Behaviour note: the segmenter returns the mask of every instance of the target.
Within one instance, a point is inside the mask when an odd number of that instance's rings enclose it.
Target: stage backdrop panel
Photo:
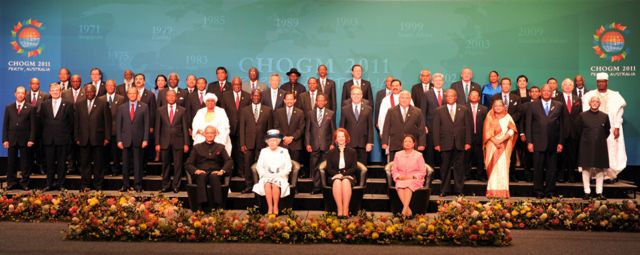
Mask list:
[[[2,2],[0,21],[1,47],[0,105],[12,102],[15,85],[28,85],[30,77],[40,77],[44,91],[48,90],[48,84],[57,80],[57,70],[63,66],[82,76],[84,82],[89,81],[89,69],[99,66],[104,72],[104,77],[122,83],[122,71],[127,68],[147,75],[147,87],[152,88],[154,77],[160,73],[179,72],[183,88],[187,73],[215,80],[215,67],[226,66],[231,76],[246,78],[248,69],[254,65],[261,71],[261,80],[267,82],[270,73],[283,74],[293,67],[300,69],[302,83],[315,74],[318,64],[326,64],[330,72],[329,77],[340,84],[350,78],[350,67],[357,63],[364,66],[364,78],[371,81],[375,91],[384,87],[383,82],[387,75],[392,75],[402,80],[405,89],[418,82],[419,71],[424,68],[443,73],[446,77],[445,88],[458,79],[462,67],[472,67],[476,83],[487,84],[489,70],[497,70],[503,76],[514,78],[520,74],[527,74],[531,85],[542,85],[550,76],[561,80],[579,74],[585,75],[588,89],[595,89],[595,72],[605,71],[610,73],[610,88],[621,92],[628,104],[625,114],[624,131],[630,165],[640,165],[640,113],[637,102],[640,96],[639,79],[637,75],[639,38],[637,30],[640,26],[636,13],[640,6],[637,1],[312,1],[179,1],[167,0],[145,1],[134,0],[112,1],[24,1]],[[372,160],[379,160],[381,155],[375,150]],[[343,91],[338,85],[338,96]],[[3,148],[0,155],[7,155]]]

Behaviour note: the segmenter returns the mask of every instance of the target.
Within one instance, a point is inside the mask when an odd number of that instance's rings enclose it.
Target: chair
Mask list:
[[[193,183],[192,175],[188,172],[186,172],[187,186],[187,191],[189,203],[190,207],[192,211],[202,210],[201,205],[196,201],[197,193],[197,185]],[[223,207],[225,207],[227,203],[228,196],[231,177],[230,174],[232,173],[228,173],[224,178],[221,186],[223,198]],[[212,197],[210,185],[207,186],[208,197]],[[211,209],[215,206],[210,201],[208,209]]]
[[[430,185],[434,169],[426,163],[426,168],[427,174],[425,180],[425,186],[415,191],[412,196],[411,201],[409,206],[414,214],[423,214],[427,212],[431,191]],[[385,170],[388,188],[388,194],[390,205],[391,212],[395,214],[401,212],[403,207],[396,190],[395,183],[392,177],[391,171],[393,167],[393,162],[389,162],[385,167]]]
[[[363,198],[366,186],[367,179],[366,175],[368,170],[366,166],[358,161],[355,175],[357,184],[352,188],[352,194],[349,206],[350,214],[355,215],[361,210],[362,206]],[[332,187],[328,179],[327,175],[325,171],[326,165],[326,160],[321,162],[318,168],[319,168],[321,178],[323,199],[324,203],[324,210],[328,212],[337,212],[337,206],[334,199],[332,191]]]
[[[296,187],[299,173],[301,165],[297,162],[291,159],[292,167],[288,180],[289,184],[290,194],[286,197],[280,199],[279,203],[279,207],[281,214],[284,209],[293,209],[295,195],[296,193]],[[261,213],[267,213],[267,204],[266,197],[258,194],[254,193],[255,203]],[[252,172],[254,180],[257,184],[259,177],[256,167],[257,163],[254,163],[251,167]]]

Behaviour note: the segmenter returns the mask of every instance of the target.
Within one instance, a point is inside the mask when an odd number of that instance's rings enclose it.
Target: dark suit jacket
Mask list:
[[[200,103],[200,100],[199,91],[196,90],[194,93],[188,94],[185,108],[189,114],[188,126],[191,127],[194,118],[198,110],[204,107],[206,107],[205,103]],[[206,91],[205,89],[205,93],[206,95]],[[203,95],[203,99],[204,101],[204,97]]]
[[[296,82],[295,86],[290,82],[286,82],[280,86],[280,89],[286,92],[294,92],[296,96],[296,97],[300,94],[306,91],[306,89],[302,83]]]
[[[161,149],[167,149],[171,145],[174,150],[182,150],[184,145],[189,145],[188,121],[190,117],[188,113],[184,107],[175,104],[173,123],[170,122],[168,109],[169,105],[165,105],[157,109],[154,133],[155,137],[155,144],[161,146]]]
[[[468,112],[468,117],[471,121],[470,120],[471,126],[470,126],[472,137],[472,143],[478,145],[483,145],[483,127],[486,116],[488,112],[488,108],[479,102],[478,101],[476,112],[477,110],[476,119],[476,131],[474,134],[473,121],[473,109],[470,103],[466,105]]]
[[[361,82],[360,86],[362,90],[363,94],[363,99],[366,99],[370,101],[373,100],[373,96],[371,83],[367,80],[361,79],[360,82]],[[341,101],[341,107],[343,106],[342,101],[349,99],[350,99],[350,96],[351,88],[354,84],[353,79],[350,79],[343,84],[343,87]]]
[[[526,119],[526,139],[528,144],[531,143],[534,145],[534,151],[545,151],[550,150],[555,151],[558,144],[563,144],[564,140],[562,115],[564,110],[562,103],[550,99],[551,103],[549,112],[549,116],[545,116],[544,107],[541,99],[531,103]]]
[[[379,115],[380,110],[380,106],[382,101],[386,95],[386,88],[380,89],[382,90],[377,91],[375,100],[374,119],[374,123],[377,123]],[[383,128],[381,127],[377,127],[378,129]]]
[[[266,90],[262,92],[262,104],[271,108],[273,108],[273,107],[271,96],[271,88],[267,88]],[[283,98],[284,98],[285,91],[279,89],[278,91],[278,95],[276,101],[276,105],[275,109],[273,109],[274,111],[284,106]]]
[[[361,107],[358,120],[356,121],[355,115],[352,104],[345,104],[342,109],[340,119],[339,126],[346,129],[349,133],[351,138],[348,146],[355,148],[365,148],[367,143],[373,144],[373,116],[372,109],[370,106],[363,104],[360,105]]]
[[[155,96],[155,94],[151,91],[147,89],[145,89],[142,96],[139,101],[145,104],[145,105],[149,112],[149,120],[150,128],[153,128],[153,123],[155,123],[155,118],[157,107],[157,102]]]
[[[462,81],[457,81],[453,83],[452,83],[450,87],[451,88],[455,90],[457,94],[457,104],[464,105],[468,104],[468,96],[463,96],[465,95],[464,91],[464,87]],[[481,86],[475,82],[471,81],[470,84],[470,88],[469,92],[473,90],[475,90],[481,93]]]
[[[521,99],[520,101],[520,96],[515,93],[511,92],[509,93],[508,114],[511,116],[515,123],[519,122],[521,115],[520,105]],[[502,98],[502,93],[494,94],[491,98],[491,102],[495,101],[494,100]]]
[[[105,102],[107,102],[106,103],[111,115],[111,131],[110,136],[116,136],[116,121],[118,110],[120,105],[126,102],[125,97],[114,93],[112,101],[112,105],[109,105],[107,95],[102,96],[97,98]],[[112,141],[110,142],[114,142],[116,141]]]
[[[73,96],[73,89],[72,88],[62,91],[61,97],[63,101],[70,104],[75,105],[76,102],[81,101],[84,97],[84,88],[80,88],[79,91],[78,95],[76,98],[75,102],[74,103]]]
[[[38,97],[36,103],[37,104],[32,106],[36,107],[36,113],[38,113],[40,109],[40,106],[45,100],[50,98],[50,95],[47,93],[41,90],[38,93]],[[25,101],[29,103],[30,104],[32,100],[31,95],[32,95],[32,91],[30,89],[26,94]]]
[[[42,144],[46,146],[49,145],[66,145],[71,142],[74,122],[74,112],[73,105],[61,100],[57,114],[54,119],[52,100],[51,98],[42,103],[40,113],[41,126],[43,127],[42,134]]]
[[[240,90],[240,101],[239,108],[236,108],[235,102],[235,98],[233,90],[230,90],[222,93],[222,97],[220,101],[222,102],[221,106],[225,111],[229,120],[230,126],[230,136],[237,136],[238,127],[239,119],[239,113],[242,108],[250,104],[251,104],[251,95],[247,92]]]
[[[195,170],[201,169],[207,172],[222,170],[224,170],[224,176],[229,175],[231,172],[233,165],[233,161],[227,153],[224,145],[217,143],[210,145],[204,142],[192,146],[194,147],[185,163],[185,170],[192,175],[195,174]]]
[[[577,131],[576,122],[582,111],[582,100],[575,95],[571,95],[571,103],[572,101],[571,113],[569,113],[566,97],[562,93],[555,99],[559,102],[562,103],[563,107],[562,115],[563,121],[563,131],[564,139],[570,138],[577,139],[579,138],[579,134]]]
[[[426,126],[429,130],[429,133],[432,133],[432,129],[434,128],[433,123],[435,117],[435,113],[438,107],[439,107],[436,95],[434,89],[430,89],[425,95],[424,99],[422,103],[421,109],[425,115],[425,122]],[[444,97],[444,88],[442,92],[443,92],[442,105],[446,104]]]
[[[321,85],[320,82],[320,78],[318,78],[318,91],[326,95],[327,99],[327,103],[328,102],[326,107],[334,111],[334,113],[337,109],[336,108],[336,88],[335,81],[332,80],[327,78],[326,81],[325,85],[325,89],[323,90]]]
[[[20,114],[18,114],[16,102],[14,102],[6,106],[4,113],[4,116],[2,132],[2,142],[8,141],[10,146],[26,146],[28,141],[35,142],[37,129],[36,108],[30,105],[26,100],[22,102]]]
[[[390,151],[397,151],[403,149],[403,138],[405,134],[411,134],[417,139],[416,146],[426,146],[426,141],[425,124],[424,117],[421,110],[414,106],[409,106],[405,121],[403,121],[400,105],[398,105],[391,108],[387,113],[384,124],[381,143],[384,144],[388,144]]]
[[[265,147],[264,136],[267,130],[271,129],[273,126],[273,122],[272,111],[270,107],[264,105],[260,105],[258,121],[256,123],[253,113],[253,104],[251,104],[242,108],[240,114],[238,128],[238,134],[240,141],[240,146],[246,146],[248,150],[259,150]]]
[[[455,120],[452,120],[448,109],[448,105],[445,104],[436,110],[434,121],[433,137],[434,141],[434,146],[440,146],[441,151],[447,151],[455,149],[458,150],[464,150],[464,144],[471,144],[471,136],[473,127],[473,123],[467,110],[466,106],[462,105],[456,104],[456,109]]]
[[[102,100],[99,98],[94,98],[91,111],[89,113],[87,106],[87,99],[85,98],[78,101],[75,106],[75,119],[78,120],[74,122],[74,140],[79,142],[80,146],[104,146],[104,140],[111,140],[112,117],[110,109],[107,102]]]
[[[106,84],[105,81],[100,81],[100,85],[97,91],[96,92],[96,98],[106,94],[107,93],[105,85]],[[83,89],[86,85],[91,84],[92,84],[92,82],[91,82],[84,84]]]
[[[413,101],[415,106],[418,107],[422,106],[422,101],[425,93],[424,92],[423,86],[421,82],[420,83],[414,84],[411,89],[411,97]],[[429,90],[433,87],[432,83],[428,83]]]
[[[305,92],[298,94],[296,101],[295,106],[296,107],[302,110],[306,113],[315,107],[315,102],[312,102],[310,95],[310,91],[305,91]],[[316,89],[316,99],[318,95],[319,95],[320,91]]]
[[[583,96],[590,91],[585,85],[583,88],[583,91],[582,96]],[[574,87],[574,90],[572,92],[573,95],[577,97],[577,87]]]
[[[302,150],[302,137],[305,131],[305,116],[303,112],[298,108],[293,107],[290,124],[287,123],[287,119],[286,106],[285,106],[276,110],[273,117],[274,119],[274,128],[279,130],[283,136],[293,136],[294,138],[293,142],[287,146],[282,146],[293,150]]]
[[[125,96],[126,98],[126,87],[125,83],[124,83],[117,85],[115,93],[119,95]],[[132,82],[131,86],[135,86],[134,82],[133,84]]]
[[[137,102],[137,104],[134,115],[134,120],[131,122],[130,115],[130,105],[128,100],[119,106],[118,113],[116,120],[116,130],[117,142],[122,142],[125,147],[140,147],[143,141],[148,141],[150,124],[149,110],[147,105],[141,102]]]
[[[520,135],[526,135],[526,123],[527,115],[530,109],[531,103],[532,103],[531,99],[528,99],[528,101],[523,101],[521,97],[521,104],[520,108],[522,116],[519,122],[515,123],[517,124],[518,131]]]
[[[349,147],[345,147],[344,151],[344,155],[345,167],[342,169],[338,169],[340,157],[340,150],[336,147],[328,152],[326,159],[326,166],[327,178],[331,179],[330,178],[337,174],[341,174],[344,176],[350,176],[357,180],[355,175],[357,168],[357,154],[354,148]]]
[[[220,82],[219,81],[215,81],[208,84],[207,88],[207,92],[210,93],[214,93],[218,98],[218,100],[216,104],[217,106],[221,106],[221,99],[220,101],[223,92],[231,90],[231,84],[229,81],[225,81],[224,86],[221,90],[220,86]]]
[[[176,94],[176,104],[185,108],[188,95],[188,91],[185,89],[178,88],[178,92]],[[165,105],[166,105],[166,93],[168,89],[164,89],[159,91],[159,93],[157,101],[157,108],[161,107]]]
[[[335,117],[333,111],[325,107],[323,113],[323,117],[322,121],[320,125],[318,125],[317,117],[318,113],[316,107],[306,113],[305,138],[305,145],[310,145],[313,151],[329,151],[329,146],[333,143],[332,139],[333,133],[336,129],[335,124]]]

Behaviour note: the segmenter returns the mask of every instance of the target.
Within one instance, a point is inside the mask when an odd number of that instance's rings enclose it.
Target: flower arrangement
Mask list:
[[[70,222],[64,237],[74,240],[154,241],[207,242],[249,242],[306,243],[395,244],[494,246],[509,246],[512,240],[510,229],[555,229],[609,231],[640,231],[640,214],[636,201],[625,201],[621,203],[605,203],[598,201],[587,203],[569,203],[562,200],[528,201],[513,202],[501,200],[492,200],[485,203],[458,198],[452,201],[440,202],[436,216],[417,215],[414,220],[362,212],[348,220],[340,220],[333,214],[328,213],[321,216],[302,219],[290,210],[283,216],[262,215],[252,208],[245,214],[216,210],[208,213],[192,211],[183,207],[180,200],[159,195],[148,198],[138,198],[126,193],[116,196],[107,196],[102,193],[75,193],[63,192],[57,195],[35,192],[27,195],[0,196],[0,221],[55,221]]]

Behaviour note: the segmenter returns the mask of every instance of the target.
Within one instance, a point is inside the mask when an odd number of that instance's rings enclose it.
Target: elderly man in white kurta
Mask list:
[[[400,80],[394,80],[391,82],[392,90],[392,94],[388,95],[383,98],[380,105],[378,121],[377,125],[380,130],[380,137],[382,137],[382,133],[387,131],[383,130],[387,112],[393,107],[397,106],[399,103],[399,95],[402,90],[402,86]],[[384,153],[389,154],[389,150],[387,148]],[[410,105],[414,106],[413,100],[411,100]],[[392,160],[394,159],[389,159]]]
[[[613,179],[626,167],[627,161],[627,156],[625,146],[622,126],[624,109],[626,102],[619,92],[608,89],[608,73],[597,73],[596,77],[597,83],[597,90],[591,90],[582,97],[583,105],[583,111],[589,110],[589,101],[591,97],[596,96],[600,98],[601,104],[599,110],[604,113],[608,114],[611,126],[611,131],[607,141],[609,161],[609,168],[606,172],[607,178]]]
[[[221,144],[225,145],[225,149],[230,156],[232,146],[231,141],[229,136],[230,132],[230,127],[229,120],[225,111],[223,108],[215,106],[218,99],[216,95],[212,93],[207,93],[204,98],[206,107],[198,110],[193,120],[192,127],[192,136],[194,141],[194,145],[205,141],[204,131],[207,126],[214,126],[219,132],[214,141]]]

